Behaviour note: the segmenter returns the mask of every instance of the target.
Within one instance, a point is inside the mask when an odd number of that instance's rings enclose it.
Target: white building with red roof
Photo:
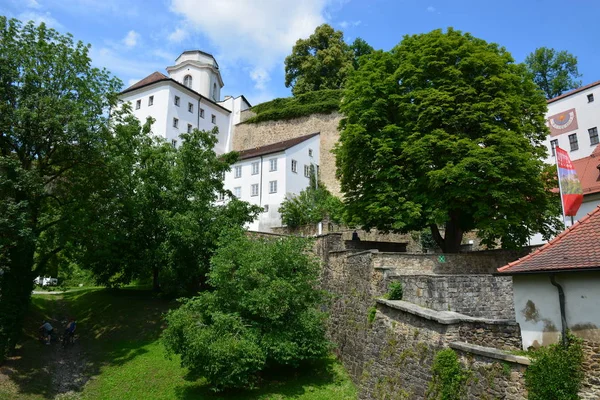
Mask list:
[[[209,130],[217,127],[219,132],[216,150],[219,154],[231,151],[231,147],[234,125],[240,121],[240,112],[247,109],[251,106],[244,96],[221,98],[221,91],[224,85],[218,65],[213,56],[200,50],[184,51],[176,60],[174,65],[166,68],[168,76],[160,72],[155,72],[121,92],[119,96],[121,101],[129,103],[135,116],[143,123],[149,116],[155,119],[151,132],[176,146],[180,143],[179,135],[194,129]]]
[[[521,328],[524,349],[556,343],[559,339],[562,331],[567,329],[579,336],[589,341],[600,343],[600,208],[599,206],[555,238],[534,252],[497,270],[499,274],[513,275],[514,303],[516,318]]]

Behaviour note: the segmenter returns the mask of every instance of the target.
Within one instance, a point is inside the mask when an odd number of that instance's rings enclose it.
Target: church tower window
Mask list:
[[[193,87],[192,86],[192,76],[190,75],[186,75],[184,78],[184,85],[189,88]]]
[[[215,82],[213,85],[213,100],[216,101],[218,100],[217,95],[217,85]]]

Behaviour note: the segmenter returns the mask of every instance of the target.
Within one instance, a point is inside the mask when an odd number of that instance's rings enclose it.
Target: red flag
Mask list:
[[[583,194],[581,184],[578,178],[574,167],[567,152],[559,147],[555,148],[557,157],[559,180],[559,184],[561,192],[563,208],[565,216],[575,216],[581,205],[583,200]]]

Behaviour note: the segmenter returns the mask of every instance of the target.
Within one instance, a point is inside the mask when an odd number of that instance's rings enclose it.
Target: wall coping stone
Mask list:
[[[515,355],[495,348],[476,345],[463,342],[452,342],[448,344],[450,348],[458,350],[504,361],[528,366],[532,363],[529,357]]]
[[[479,274],[463,273],[441,274],[433,272],[431,273],[426,273],[412,274],[403,272],[402,268],[396,267],[391,267],[382,266],[378,267],[375,267],[375,269],[393,270],[398,270],[395,272],[393,272],[388,275],[390,277],[405,277],[409,278],[422,277],[443,279],[447,279],[453,277],[495,277],[495,274]],[[500,275],[500,277],[503,276],[507,277],[505,273],[504,275]]]
[[[351,250],[347,250],[352,254],[348,254],[348,257],[353,257],[365,254],[369,254],[378,253],[378,250],[374,249],[372,250],[356,251],[352,252]]]
[[[386,306],[406,312],[427,319],[432,320],[445,325],[457,324],[462,322],[477,323],[482,323],[500,325],[517,325],[516,321],[508,319],[493,319],[474,317],[451,311],[438,311],[427,308],[408,302],[400,300],[389,300],[380,298],[375,301]]]

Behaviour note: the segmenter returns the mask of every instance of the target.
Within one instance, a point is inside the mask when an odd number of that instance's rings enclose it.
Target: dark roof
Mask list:
[[[596,209],[575,223],[572,227],[568,228],[551,241],[534,252],[518,260],[498,269],[498,273],[511,274],[524,274],[528,273],[582,271],[596,269],[600,269],[600,252],[598,248],[600,244],[600,205]]]
[[[551,103],[570,96],[577,93],[581,92],[596,86],[600,85],[600,81],[597,81],[581,87],[548,100],[547,99],[547,103]]]
[[[574,160],[572,162],[582,186],[583,194],[585,195],[600,192],[600,145],[596,145],[596,147],[591,155],[582,159]]]
[[[235,98],[241,97],[246,103],[247,103],[249,107],[252,107],[251,103],[246,99],[244,95],[241,95]]]
[[[251,149],[244,150],[239,152],[239,159],[242,160],[256,157],[274,153],[284,151],[315,136],[319,135],[319,132],[308,135],[302,136],[295,138]]]
[[[209,102],[227,112],[231,114],[231,111],[222,106],[210,99],[205,97],[199,93],[194,90],[171,78],[170,78],[159,72],[154,72],[145,78],[126,89],[119,93],[120,95],[139,89],[146,87],[159,82],[172,82],[184,89],[194,94],[204,100]]]

